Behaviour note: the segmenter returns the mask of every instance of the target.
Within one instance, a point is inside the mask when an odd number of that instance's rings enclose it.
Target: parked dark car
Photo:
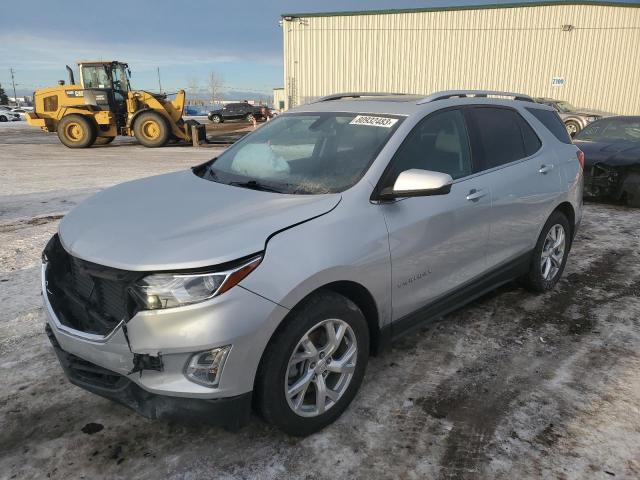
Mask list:
[[[229,103],[222,108],[208,112],[208,119],[215,123],[220,123],[231,120],[244,120],[252,122],[254,118],[257,120],[264,120],[263,109],[265,107],[258,105],[252,105],[246,102],[241,102],[237,103]]]
[[[640,207],[640,116],[617,116],[600,120],[592,123],[574,137],[574,143],[585,153],[585,177],[584,182],[585,196],[605,198],[626,202],[629,206]]]
[[[570,136],[574,136],[589,124],[602,118],[612,116],[613,114],[597,110],[591,109],[574,107],[571,103],[555,99],[547,98],[534,98],[536,102],[545,104],[555,108],[563,121]]]

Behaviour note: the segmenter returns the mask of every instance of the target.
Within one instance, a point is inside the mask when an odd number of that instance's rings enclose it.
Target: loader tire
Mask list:
[[[165,118],[160,114],[156,112],[147,112],[142,114],[135,120],[134,129],[135,138],[144,146],[150,148],[162,147],[169,141],[171,134],[171,129]]]
[[[59,122],[57,126],[57,133],[61,143],[70,148],[85,148],[89,147],[95,142],[97,133],[95,125],[92,120],[82,115],[76,114],[71,114],[63,117]]]
[[[97,137],[95,141],[95,145],[106,145],[111,143],[115,138],[116,137]]]

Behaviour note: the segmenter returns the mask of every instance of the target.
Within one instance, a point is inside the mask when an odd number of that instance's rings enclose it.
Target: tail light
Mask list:
[[[582,170],[584,170],[585,162],[585,157],[584,152],[578,149],[576,153],[577,157],[578,160]]]

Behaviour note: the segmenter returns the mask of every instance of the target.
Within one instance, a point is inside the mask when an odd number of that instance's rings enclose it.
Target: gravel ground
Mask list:
[[[332,426],[303,440],[288,437],[256,418],[239,432],[146,420],[120,406],[72,386],[66,381],[43,331],[43,314],[38,282],[40,252],[63,214],[92,192],[124,180],[185,168],[215,156],[217,149],[180,147],[147,150],[129,141],[117,141],[111,146],[75,151],[60,146],[56,138],[16,124],[0,129],[0,334],[0,478],[225,479],[248,478],[271,479],[412,478],[507,479],[538,478],[561,479],[640,479],[640,210],[589,203],[563,278],[555,291],[536,296],[511,283],[397,343],[381,357],[371,359],[363,388],[347,412]]]

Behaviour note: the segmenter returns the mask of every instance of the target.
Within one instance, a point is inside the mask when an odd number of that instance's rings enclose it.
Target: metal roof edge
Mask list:
[[[517,2],[512,3],[476,5],[461,5],[441,7],[432,7],[401,9],[386,9],[376,10],[319,12],[299,13],[284,13],[280,15],[283,19],[288,17],[295,18],[320,17],[343,16],[375,15],[382,14],[394,14],[450,11],[477,10],[530,7],[575,5],[584,6],[601,6],[635,8],[640,8],[640,3],[631,3],[611,1],[596,1],[582,0],[572,1],[553,0],[549,1]]]

